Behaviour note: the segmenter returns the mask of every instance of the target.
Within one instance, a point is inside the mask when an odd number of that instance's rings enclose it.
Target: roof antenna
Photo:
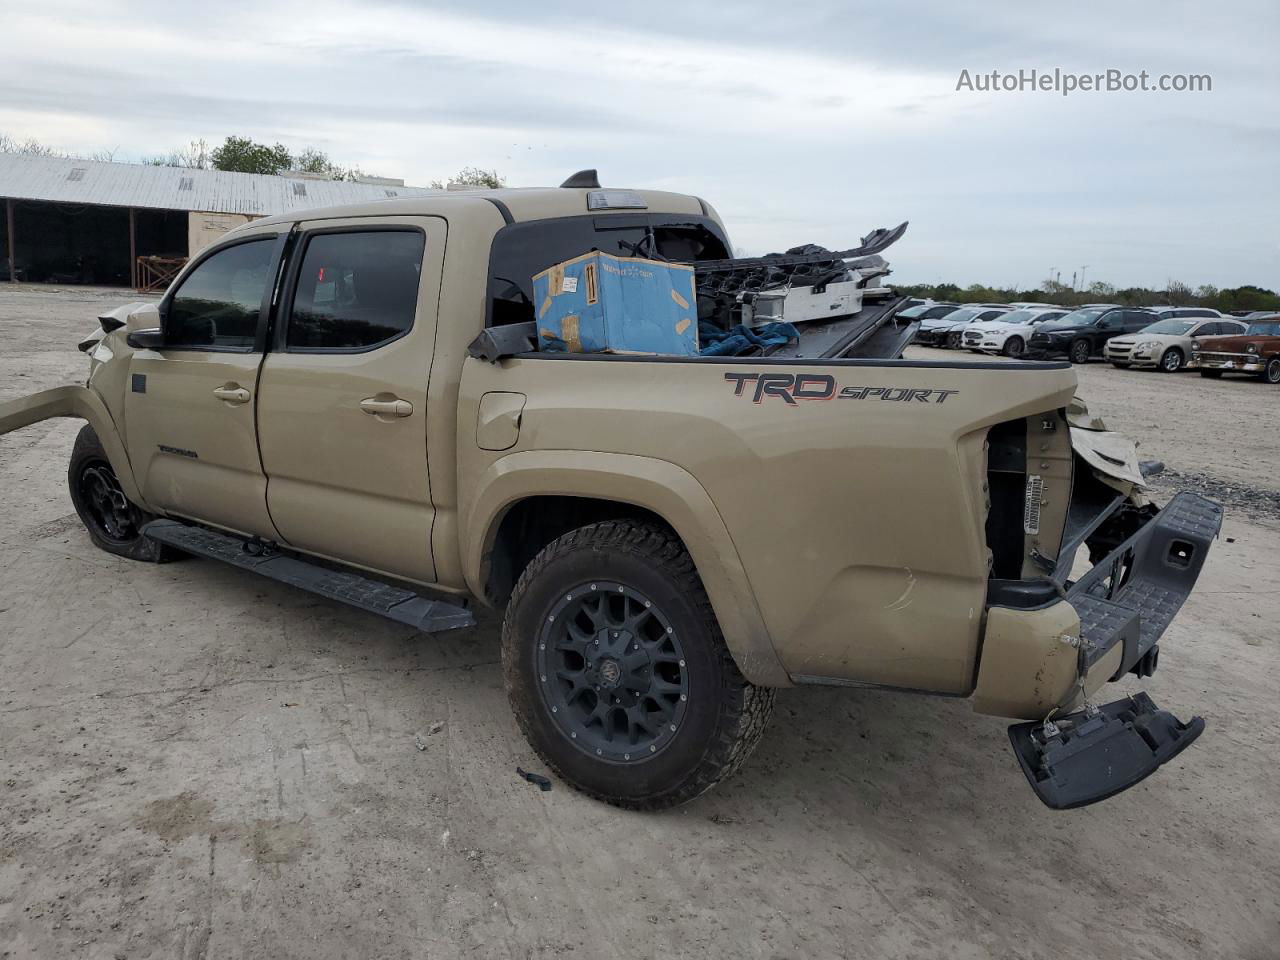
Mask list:
[[[578,171],[565,180],[560,186],[562,188],[600,188],[600,184],[597,170],[593,168]]]

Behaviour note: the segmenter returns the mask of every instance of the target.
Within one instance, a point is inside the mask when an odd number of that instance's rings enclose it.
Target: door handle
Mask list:
[[[403,418],[412,415],[413,407],[411,403],[405,400],[394,397],[383,399],[372,397],[361,400],[359,405],[361,410],[368,414],[380,417],[390,417]]]
[[[228,384],[213,390],[213,395],[218,399],[228,403],[237,405],[247,403],[251,396],[250,391],[235,384]]]

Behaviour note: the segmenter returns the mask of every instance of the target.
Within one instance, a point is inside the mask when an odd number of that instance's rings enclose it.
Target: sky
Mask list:
[[[597,167],[605,186],[667,189],[701,195],[722,214],[736,250],[753,255],[810,242],[847,249],[873,227],[912,223],[904,239],[886,253],[898,281],[1033,287],[1051,274],[1163,289],[1166,282],[1280,288],[1280,69],[1275,53],[1280,7],[1276,0],[1009,2],[958,4],[951,0],[867,3],[662,0],[612,5],[575,3],[276,0],[204,2],[0,0],[0,132],[78,153],[113,150],[118,161],[165,153],[200,137],[215,145],[228,135],[323,149],[336,161],[421,186],[471,165],[497,169],[512,186],[556,185],[575,169]],[[1209,92],[1058,92],[957,89],[962,74],[1070,73],[1208,74]]]

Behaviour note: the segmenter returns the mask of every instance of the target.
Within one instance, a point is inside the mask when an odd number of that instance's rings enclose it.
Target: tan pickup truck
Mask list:
[[[700,264],[731,257],[719,215],[700,198],[650,191],[607,191],[571,179],[567,187],[451,193],[256,220],[192,259],[158,305],[135,304],[106,315],[85,343],[89,380],[0,405],[0,435],[53,416],[87,420],[70,457],[70,495],[93,540],[109,553],[151,562],[181,553],[212,557],[433,632],[472,625],[473,604],[504,610],[502,650],[511,703],[528,741],[561,778],[591,795],[626,807],[657,808],[694,798],[739,766],[762,735],[777,686],[818,685],[885,688],[970,698],[976,711],[1027,721],[1009,728],[1017,760],[1043,801],[1058,808],[1093,802],[1134,784],[1197,737],[1204,722],[1180,723],[1141,693],[1098,708],[1089,699],[1108,681],[1155,670],[1161,635],[1194,584],[1222,518],[1217,504],[1184,492],[1160,509],[1148,502],[1134,448],[1073,401],[1077,380],[1069,364],[857,358],[847,338],[805,337],[793,349],[732,358],[546,353],[530,337],[533,275],[595,248]]]

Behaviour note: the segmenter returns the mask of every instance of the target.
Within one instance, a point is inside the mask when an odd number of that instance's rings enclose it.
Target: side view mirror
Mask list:
[[[158,326],[149,329],[133,330],[127,334],[126,341],[128,345],[136,349],[160,350],[164,345],[163,331]]]
[[[162,326],[160,313],[157,303],[139,303],[129,310],[125,318],[125,324],[129,332],[148,330],[157,330]]]

